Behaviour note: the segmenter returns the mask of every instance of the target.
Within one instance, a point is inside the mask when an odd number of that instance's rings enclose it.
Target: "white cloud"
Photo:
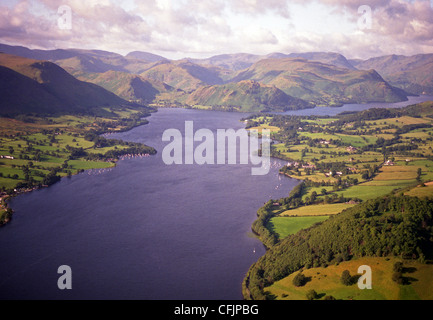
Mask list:
[[[288,0],[215,0],[211,1],[197,0],[92,0],[86,1],[66,0],[61,3],[70,6],[73,14],[72,30],[59,30],[57,23],[59,2],[54,0],[17,0],[6,4],[0,4],[0,41],[8,43],[41,48],[61,48],[74,47],[103,49],[125,54],[134,50],[150,51],[172,58],[181,58],[187,56],[206,56],[223,53],[246,52],[262,54],[276,51],[289,53],[295,51],[338,51],[350,57],[364,57],[389,53],[410,54],[421,52],[433,52],[433,10],[428,1],[422,0],[407,1],[399,0]],[[362,4],[372,7],[372,29],[359,30],[356,23],[360,16],[357,10]]]

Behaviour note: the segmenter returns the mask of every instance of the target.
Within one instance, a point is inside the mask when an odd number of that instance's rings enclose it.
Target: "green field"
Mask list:
[[[256,130],[260,133],[265,129],[270,130],[271,134],[273,132],[278,132],[280,130],[279,128],[274,126],[270,126],[266,124],[262,124],[262,125],[254,127],[248,128],[248,130]]]
[[[50,175],[56,175],[60,177],[75,174],[83,170],[109,168],[115,165],[113,161],[121,154],[133,152],[144,153],[155,152],[152,149],[140,144],[126,143],[119,141],[111,141],[100,136],[94,132],[118,131],[144,122],[143,120],[130,118],[141,114],[131,109],[125,109],[116,111],[122,118],[104,118],[88,116],[75,116],[67,115],[50,118],[42,118],[34,117],[28,122],[22,122],[15,119],[0,118],[0,122],[3,126],[0,130],[0,157],[0,192],[10,193],[17,188],[31,188],[49,183],[45,178]]]
[[[433,197],[433,183],[429,183],[424,186],[418,186],[406,192],[405,191],[405,195],[411,196],[422,197]]]
[[[328,216],[307,216],[305,217],[275,217],[271,218],[267,225],[267,228],[278,235],[281,240],[291,234],[298,232],[299,230],[307,228],[318,222],[322,222],[328,218]]]
[[[359,259],[343,262],[337,265],[332,265],[325,268],[321,267],[304,270],[303,273],[309,280],[303,287],[295,287],[292,282],[297,272],[275,283],[266,289],[269,294],[276,299],[281,300],[306,300],[306,293],[310,290],[315,290],[321,300],[326,296],[332,296],[338,300],[429,300],[433,299],[433,265],[429,264],[423,264],[413,261],[403,261],[404,268],[409,271],[403,275],[410,279],[410,284],[402,285],[397,283],[392,280],[393,270],[393,265],[397,262],[403,260],[396,258],[387,258],[367,257]],[[343,285],[340,280],[343,271],[348,270],[352,276],[357,275],[358,267],[362,265],[370,266],[372,273],[372,289],[359,289],[356,283],[349,286]]]
[[[384,185],[386,186],[374,186],[374,187],[367,185],[356,185],[344,190],[335,192],[338,196],[342,195],[348,198],[358,198],[362,200],[367,200],[376,198],[390,193],[395,190],[399,188],[395,186]]]
[[[346,209],[354,206],[354,204],[338,203],[334,204],[321,204],[305,206],[300,207],[295,209],[287,210],[281,213],[280,212],[280,216],[318,216],[338,214],[339,213]]]

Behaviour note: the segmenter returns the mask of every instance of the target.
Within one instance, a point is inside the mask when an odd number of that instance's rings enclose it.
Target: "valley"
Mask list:
[[[104,199],[112,222],[127,221],[130,226],[143,228],[133,236],[140,238],[157,225],[165,226],[164,215],[174,213],[176,224],[167,229],[184,232],[200,221],[207,221],[204,217],[188,216],[189,212],[208,212],[207,203],[212,197],[212,219],[218,219],[217,211],[227,219],[204,226],[205,237],[217,235],[211,230],[215,223],[223,231],[248,243],[235,254],[256,254],[256,244],[252,245],[239,230],[232,234],[228,223],[234,212],[252,214],[239,207],[253,204],[258,216],[250,228],[264,246],[262,256],[243,256],[236,268],[244,270],[243,263],[249,261],[250,268],[243,279],[242,294],[244,299],[309,299],[311,289],[316,291],[315,299],[431,299],[429,288],[432,256],[433,104],[429,101],[403,107],[391,107],[393,103],[403,103],[414,96],[432,92],[431,55],[385,56],[363,60],[347,58],[334,52],[274,53],[265,55],[243,54],[225,54],[202,59],[169,60],[159,55],[137,51],[124,55],[106,51],[77,49],[38,50],[0,44],[0,94],[0,224],[11,222],[13,207],[9,205],[17,195],[56,184],[64,177],[62,187],[69,188],[78,173],[108,173],[122,157],[155,155],[161,143],[162,124],[183,127],[193,119],[208,124],[271,131],[271,156],[282,163],[274,177],[264,177],[266,185],[281,197],[259,199],[255,194],[269,193],[259,182],[248,184],[253,193],[248,200],[233,182],[232,202],[225,203],[225,186],[233,174],[246,178],[242,168],[211,168],[222,172],[219,191],[210,182],[203,187],[194,170],[204,170],[194,163],[182,177],[183,169],[163,167],[153,159],[148,164],[155,172],[133,161],[122,167],[135,187],[127,190],[121,186],[131,184],[120,174],[115,178],[122,182],[111,187],[105,178],[100,196]],[[374,290],[360,293],[356,287],[343,286],[338,282],[341,272],[347,269],[353,274],[359,263],[372,265],[375,275],[383,278],[374,283]],[[390,108],[383,107],[339,112],[339,106],[366,103],[390,104]],[[402,275],[391,286],[388,280],[394,277],[394,264],[400,261],[413,272],[409,275]],[[164,112],[149,133],[142,129],[150,115],[158,114],[165,108]],[[301,271],[309,280],[303,287],[293,286],[293,279]],[[206,181],[216,181],[215,171],[200,172]],[[124,212],[118,204],[131,195],[128,203],[133,209]],[[154,265],[161,269],[159,252],[151,251]],[[192,239],[192,255],[203,251],[195,245],[203,240]],[[159,209],[170,204],[169,197],[178,199],[176,208]],[[159,239],[170,260],[172,246]],[[137,245],[136,238],[129,240],[129,251]],[[153,185],[158,185],[159,198],[154,199]],[[144,263],[150,274],[159,271]],[[185,199],[193,206],[184,212]],[[191,193],[182,193],[194,188],[193,178],[198,188]],[[110,196],[124,195],[112,203]],[[150,146],[147,141],[136,132],[145,132]],[[283,190],[278,188],[286,183],[291,187]],[[148,223],[148,211],[155,220]],[[331,110],[332,115],[316,115]],[[165,176],[167,171],[179,181]],[[242,215],[242,225],[250,221]],[[151,180],[137,180],[149,175]],[[188,294],[196,296],[197,292],[190,290]],[[111,139],[119,134],[123,139]],[[164,194],[169,187],[172,194]]]

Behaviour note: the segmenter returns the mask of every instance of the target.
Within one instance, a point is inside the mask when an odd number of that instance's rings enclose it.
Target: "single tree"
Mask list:
[[[316,291],[312,289],[308,291],[306,295],[306,296],[308,300],[313,300],[318,298],[318,295]]]
[[[349,271],[348,270],[344,270],[342,273],[340,280],[341,280],[341,283],[347,286],[353,285],[352,284],[352,278]]]
[[[393,271],[395,272],[399,272],[401,273],[403,269],[403,263],[401,262],[396,262],[393,267]]]
[[[306,281],[306,278],[304,274],[301,273],[303,272],[299,272],[294,278],[292,282],[296,287],[299,287],[305,285]]]

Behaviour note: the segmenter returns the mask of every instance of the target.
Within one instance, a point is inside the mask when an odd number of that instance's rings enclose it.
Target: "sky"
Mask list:
[[[236,53],[249,53],[262,55],[275,52],[287,53],[320,51],[341,53],[348,58],[366,59],[372,57],[390,54],[412,55],[422,53],[433,53],[433,0],[211,0],[86,0],[0,0],[0,43],[20,45],[35,49],[60,49],[72,48],[105,50],[125,55],[132,51],[143,51],[161,55],[169,59],[194,58],[205,58],[219,54]]]

